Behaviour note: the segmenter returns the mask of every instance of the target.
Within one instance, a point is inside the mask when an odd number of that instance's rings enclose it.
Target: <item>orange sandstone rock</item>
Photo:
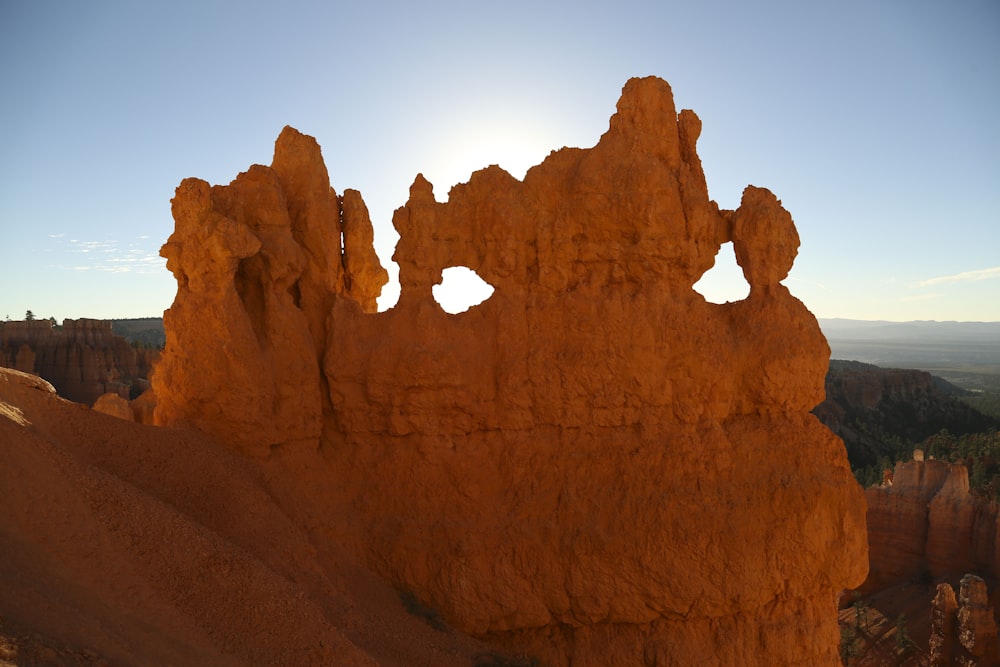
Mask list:
[[[326,313],[336,294],[356,299],[363,309],[374,310],[374,298],[388,277],[371,248],[348,259],[340,244],[341,237],[371,239],[370,223],[353,196],[348,210],[350,233],[346,233],[339,199],[330,187],[316,142],[287,127],[277,142],[273,167],[256,165],[228,185],[211,187],[203,181],[188,178],[179,186],[172,202],[176,228],[161,252],[178,281],[178,297],[163,317],[168,345],[151,382],[158,399],[154,418],[157,424],[190,424],[257,455],[280,443],[319,439],[324,395],[320,367],[326,336]]]
[[[953,578],[972,572],[995,578],[1000,576],[1000,561],[997,557],[1000,531],[1000,512],[995,505],[970,493],[967,468],[963,465],[934,460],[897,463],[890,484],[868,488],[865,492],[868,507],[867,520],[870,548],[870,573],[861,590],[866,593],[916,578]]]
[[[106,393],[99,397],[94,403],[93,410],[116,417],[128,421],[134,421],[133,413],[129,401],[114,393]]]
[[[809,412],[821,400],[829,350],[814,318],[780,283],[793,263],[799,241],[791,217],[769,191],[749,187],[738,210],[721,212],[710,198],[695,145],[702,126],[693,111],[677,112],[667,83],[651,78],[629,80],[608,131],[594,148],[557,150],[519,181],[495,165],[475,173],[439,203],[428,180],[417,175],[408,202],[394,213],[401,293],[397,307],[384,313],[370,312],[384,276],[370,252],[370,225],[359,196],[350,191],[334,205],[315,143],[287,128],[279,138],[272,168],[256,166],[225,188],[187,179],[174,197],[176,231],[162,251],[178,281],[178,297],[165,318],[168,345],[154,379],[158,423],[190,423],[249,453],[268,451],[279,468],[291,441],[319,443],[310,472],[323,469],[323,496],[289,501],[302,507],[327,503],[314,520],[328,522],[375,571],[436,609],[456,628],[535,654],[547,665],[837,664],[836,594],[863,581],[866,572],[863,494],[850,473],[843,444]],[[711,265],[722,243],[732,240],[752,289],[746,301],[721,305],[708,303],[691,287]],[[432,298],[444,268],[469,266],[496,289],[490,300],[467,312],[449,316]],[[274,474],[285,499],[307,494],[298,481]],[[340,223],[345,238],[339,262],[328,233]]]

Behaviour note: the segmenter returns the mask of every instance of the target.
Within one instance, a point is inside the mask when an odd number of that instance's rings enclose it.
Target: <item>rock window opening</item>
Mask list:
[[[693,289],[703,296],[709,302],[719,304],[743,300],[749,295],[750,287],[743,274],[742,268],[737,264],[732,242],[727,242],[721,246],[716,256],[714,266],[703,274],[699,280],[693,285]]]
[[[474,271],[467,267],[457,266],[446,268],[442,271],[442,281],[432,287],[432,293],[436,301],[444,311],[453,314],[464,312],[475,306],[479,305],[491,297],[494,291],[494,287],[485,281]]]

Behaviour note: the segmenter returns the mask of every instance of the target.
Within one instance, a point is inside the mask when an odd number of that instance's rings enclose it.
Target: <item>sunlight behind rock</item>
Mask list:
[[[484,302],[492,296],[494,289],[490,284],[481,279],[475,271],[466,267],[457,266],[447,268],[442,271],[442,282],[432,288],[434,298],[445,312],[456,314],[466,311]]]
[[[722,245],[715,260],[715,265],[701,276],[698,282],[693,285],[693,289],[704,297],[708,302],[719,304],[738,301],[745,299],[749,293],[749,285],[736,261],[732,243],[728,242]]]

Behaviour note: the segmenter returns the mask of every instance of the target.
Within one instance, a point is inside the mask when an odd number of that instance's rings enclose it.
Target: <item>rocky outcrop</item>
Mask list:
[[[93,410],[128,421],[134,421],[133,411],[129,401],[116,394],[110,393],[100,396],[94,403]]]
[[[124,338],[113,333],[111,323],[107,321],[88,319],[65,319],[59,328],[49,320],[40,320],[0,323],[0,365],[36,374],[51,382],[61,396],[74,401],[91,405],[101,395],[110,392],[128,399],[138,396],[147,386],[146,379],[159,355],[158,350],[133,348]]]
[[[958,607],[953,587],[945,582],[937,586],[935,595],[931,604],[931,627],[928,645],[929,661],[932,667],[948,667],[957,664],[957,634],[956,619]]]
[[[961,578],[960,589],[957,601],[953,587],[946,583],[939,584],[932,605],[932,623],[929,644],[930,664],[934,667],[957,665],[964,667],[994,667],[1000,664],[1000,649],[998,645],[998,630],[994,612],[989,603],[986,584],[982,578],[970,574]]]
[[[889,484],[866,489],[870,568],[869,577],[862,588],[864,592],[879,590],[907,580],[954,578],[970,572],[1000,579],[1000,565],[997,558],[1000,541],[1000,515],[997,505],[970,493],[967,468],[963,465],[933,460],[915,460],[897,464]]]
[[[359,195],[334,196],[315,142],[287,128],[278,139],[272,167],[255,166],[224,188],[188,178],[172,200],[176,229],[162,252],[178,281],[178,296],[165,318],[167,348],[154,379],[157,423],[194,425],[245,453],[269,458],[276,494],[301,507],[317,507],[319,496],[305,498],[303,475],[318,475],[326,508],[315,515],[383,577],[410,592],[457,628],[536,655],[546,665],[838,664],[835,598],[839,591],[865,578],[864,504],[840,441],[809,412],[821,399],[829,350],[813,316],[781,284],[797,253],[798,239],[791,217],[770,191],[749,186],[737,211],[722,211],[710,200],[696,146],[702,125],[693,111],[676,112],[668,84],[653,78],[629,81],[607,132],[594,148],[557,150],[519,181],[496,166],[476,172],[441,204],[422,175],[395,216],[401,296],[395,309],[372,313],[383,275],[370,248],[370,226]],[[752,290],[746,300],[722,305],[708,303],[691,288],[730,240]],[[448,315],[433,300],[432,288],[450,266],[469,266],[496,289],[491,299],[464,314]],[[318,448],[304,464],[295,442]]]
[[[167,337],[166,353],[151,382],[157,397],[156,422],[162,424],[191,424],[251,453],[261,453],[278,444],[320,438],[322,409],[328,391],[319,366],[328,339],[327,314],[337,296],[344,296],[364,312],[375,311],[375,298],[388,278],[371,246],[372,228],[360,196],[351,191],[341,198],[331,188],[317,142],[287,127],[278,139],[272,167],[255,165],[227,186],[213,186],[194,178],[182,182],[172,202],[175,230],[161,251],[178,282],[178,295],[163,319]]]

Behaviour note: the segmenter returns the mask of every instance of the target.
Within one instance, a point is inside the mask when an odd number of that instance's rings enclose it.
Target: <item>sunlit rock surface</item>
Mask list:
[[[227,186],[215,186],[191,177],[178,186],[172,205],[176,229],[161,251],[178,282],[177,297],[163,318],[167,337],[166,352],[151,381],[158,400],[154,419],[160,424],[190,424],[250,453],[260,454],[279,444],[320,438],[325,389],[320,362],[328,341],[326,315],[337,297],[349,299],[363,311],[375,311],[375,299],[388,277],[371,247],[372,228],[360,196],[351,192],[340,198],[331,188],[317,142],[287,127],[278,139],[272,167],[254,165]]]
[[[401,294],[395,309],[372,312],[385,275],[371,248],[371,226],[359,194],[334,195],[315,141],[288,128],[279,136],[272,167],[254,166],[227,187],[186,179],[172,202],[177,229],[161,251],[178,281],[177,299],[165,316],[167,348],[153,379],[157,424],[194,426],[265,462],[276,495],[320,534],[333,534],[381,576],[438,611],[455,628],[537,656],[545,665],[838,665],[837,593],[860,584],[866,574],[865,505],[840,441],[809,412],[821,401],[829,349],[812,314],[781,285],[797,253],[798,237],[790,215],[770,191],[749,186],[737,211],[722,211],[710,200],[696,147],[702,124],[691,110],[677,113],[669,86],[657,78],[629,80],[607,132],[592,149],[561,149],[517,180],[496,166],[475,173],[440,203],[428,181],[417,175],[408,202],[394,213]],[[711,267],[720,245],[731,240],[751,289],[747,300],[721,305],[707,303],[691,286]],[[464,313],[449,316],[433,299],[432,288],[451,265],[469,267],[496,289],[490,300]]]

